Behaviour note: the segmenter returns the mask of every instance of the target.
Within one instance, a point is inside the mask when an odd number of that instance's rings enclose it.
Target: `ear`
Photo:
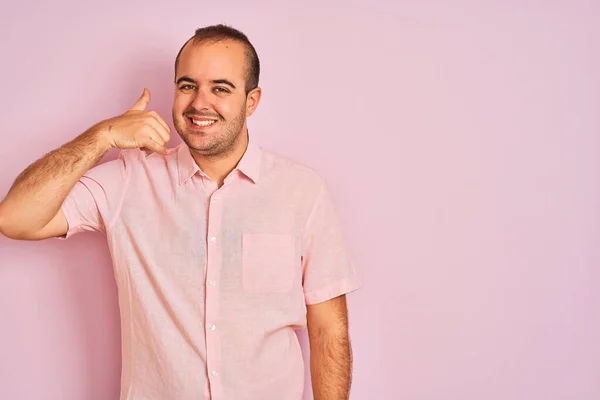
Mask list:
[[[259,103],[261,98],[262,92],[261,88],[257,87],[247,94],[246,109],[246,116],[248,117],[252,115],[258,106]]]

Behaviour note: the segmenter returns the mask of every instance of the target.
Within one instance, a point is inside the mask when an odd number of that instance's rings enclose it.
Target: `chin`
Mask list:
[[[182,136],[183,141],[187,144],[189,148],[197,152],[204,153],[202,154],[210,155],[218,150],[218,143],[212,143],[204,138],[196,134],[189,134]]]

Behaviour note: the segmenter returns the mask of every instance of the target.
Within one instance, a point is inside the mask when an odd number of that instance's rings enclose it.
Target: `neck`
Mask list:
[[[192,156],[199,167],[209,178],[218,183],[218,187],[222,186],[225,179],[237,165],[243,156],[247,148],[249,139],[247,130],[243,131],[235,142],[232,150],[226,153],[213,156],[202,155],[192,150],[191,152]]]

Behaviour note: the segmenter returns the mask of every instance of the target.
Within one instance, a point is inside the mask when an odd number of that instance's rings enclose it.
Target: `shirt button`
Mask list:
[[[214,236],[210,238],[210,242],[213,243],[215,243],[217,240],[218,239]]]
[[[216,330],[216,326],[214,325],[210,325],[210,327],[209,327],[211,331],[215,331]]]
[[[210,283],[209,284],[212,286],[216,286],[216,281],[212,280],[208,282]]]
[[[212,372],[212,376],[215,376],[216,378],[217,374],[217,371],[213,370]]]

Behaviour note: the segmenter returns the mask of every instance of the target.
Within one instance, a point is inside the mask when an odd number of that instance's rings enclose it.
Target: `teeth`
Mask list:
[[[194,120],[192,118],[192,122],[196,125],[201,126],[208,126],[213,124],[217,121],[211,120],[200,121]]]

